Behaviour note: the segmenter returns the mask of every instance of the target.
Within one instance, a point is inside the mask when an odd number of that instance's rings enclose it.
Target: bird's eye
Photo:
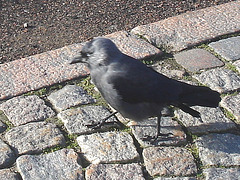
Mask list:
[[[80,52],[82,57],[87,57],[87,53],[83,52]]]
[[[90,53],[82,52],[81,53],[82,58],[83,57],[88,57],[92,55]]]

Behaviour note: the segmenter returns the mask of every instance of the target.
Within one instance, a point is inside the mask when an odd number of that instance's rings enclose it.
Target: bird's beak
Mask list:
[[[81,55],[78,55],[69,60],[69,64],[73,64],[77,63],[81,62],[79,63],[84,63],[83,59]]]

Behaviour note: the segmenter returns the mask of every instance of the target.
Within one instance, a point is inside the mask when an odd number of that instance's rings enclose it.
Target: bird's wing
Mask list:
[[[175,81],[163,75],[158,73],[152,69],[134,59],[126,64],[121,64],[118,68],[120,73],[114,73],[109,76],[108,81],[113,87],[117,92],[123,101],[130,103],[150,102],[153,103],[169,104],[172,102],[177,100],[178,96],[178,89],[179,91],[178,83],[175,83]]]

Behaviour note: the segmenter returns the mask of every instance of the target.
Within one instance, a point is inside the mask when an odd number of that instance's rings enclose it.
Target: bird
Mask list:
[[[167,106],[171,106],[179,108],[194,117],[201,117],[199,112],[190,107],[193,106],[217,107],[221,99],[219,93],[205,86],[191,85],[168,77],[156,71],[142,62],[121,52],[112,40],[102,37],[97,37],[86,43],[82,48],[79,54],[77,55],[69,61],[70,64],[79,63],[85,63],[89,69],[91,78],[92,81],[108,104],[116,110],[112,115],[118,112],[124,117],[137,122],[152,117],[157,117],[157,135],[145,139],[155,141],[159,138],[171,135],[161,133],[161,128],[160,124],[162,115],[161,110]],[[106,117],[103,122],[107,119]]]

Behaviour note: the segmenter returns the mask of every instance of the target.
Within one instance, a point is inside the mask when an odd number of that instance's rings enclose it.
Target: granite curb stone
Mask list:
[[[210,43],[209,46],[214,49],[215,53],[216,52],[224,58],[229,61],[232,61],[240,59],[240,36],[236,36],[238,37],[233,37],[225,39],[219,40],[220,41]]]
[[[8,143],[12,146],[16,153],[17,154],[30,154],[42,152],[44,149],[54,147],[60,145],[65,145],[65,140],[63,135],[60,131],[55,125],[51,123],[41,122],[33,122],[35,123],[30,123],[21,126],[15,127],[8,131],[5,135],[5,137]]]
[[[30,91],[35,90],[61,82],[75,78],[80,77],[84,77],[90,73],[82,63],[71,65],[66,62],[75,56],[79,50],[82,46],[82,44],[75,44],[55,50],[46,52],[25,58],[17,60],[4,64],[0,64],[0,87],[1,85],[0,94],[0,100],[10,98]]]
[[[231,70],[230,70],[223,67],[222,68],[218,68],[209,70],[193,76],[195,78],[200,82],[205,85],[209,86],[212,89],[219,92],[220,93],[225,93],[233,91],[240,89],[240,76],[236,73]]]
[[[203,69],[207,69],[217,67],[222,66],[225,64],[213,55],[207,51],[203,49],[190,49],[192,50],[183,51],[174,55],[174,57],[178,63],[188,70],[192,72],[197,72]]]
[[[200,113],[201,118],[194,117],[187,113],[186,113],[179,109],[175,111],[175,113],[177,117],[190,132],[194,134],[206,134],[212,132],[218,132],[225,131],[233,129],[236,129],[236,125],[230,120],[226,117],[219,107],[215,108],[195,106],[194,106],[192,108]]]
[[[130,162],[139,159],[139,155],[134,144],[132,137],[126,132],[106,132],[104,133],[96,133],[89,135],[82,135],[77,138],[77,141],[80,147],[84,157],[89,161],[94,164],[101,163],[109,163],[126,162]]]
[[[205,174],[206,180],[221,179],[230,180],[239,180],[240,174],[240,169],[238,168],[228,168],[230,169],[224,168],[211,168],[207,169],[204,169],[203,172],[204,176]]]
[[[14,162],[15,158],[16,158],[14,153],[11,149],[5,142],[0,139],[0,168],[3,168],[8,166]]]
[[[240,164],[240,145],[239,147],[240,141],[240,136],[232,134],[210,134],[201,137],[196,140],[195,143],[199,151],[199,156],[204,166],[239,166]]]
[[[194,160],[192,154],[185,149],[180,147],[148,147],[150,148],[145,148],[143,151],[143,155],[144,163],[145,165],[147,170],[151,176],[188,176],[193,175],[197,173],[197,167]]]
[[[240,100],[240,94],[239,94],[235,96],[225,96],[220,103],[222,107],[223,107],[232,113],[236,119],[239,124],[240,122],[240,102],[239,104]]]
[[[41,121],[47,118],[52,117],[56,114],[55,113],[50,107],[46,106],[44,101],[36,95],[31,95],[33,96],[19,96],[8,100],[0,105],[0,109],[3,110],[4,113],[7,117],[9,121],[10,121],[16,126],[22,125],[31,122],[37,121]]]
[[[142,36],[146,39],[152,44],[156,45],[157,47],[162,48],[169,51],[179,51],[195,45],[220,36],[225,34],[232,33],[236,32],[240,30],[240,14],[239,10],[240,6],[240,1],[235,1],[237,2],[232,2],[221,5],[211,7],[191,12],[189,12],[176,16],[172,17],[153,23],[136,27],[131,30],[131,33]]]
[[[91,105],[89,106],[82,107],[71,109],[70,109],[63,111],[58,114],[58,118],[63,122],[67,130],[70,134],[79,134],[77,135],[92,133],[97,131],[109,129],[111,127],[118,127],[117,124],[111,122],[115,122],[117,121],[115,117],[113,117],[109,118],[103,126],[99,129],[94,130],[93,128],[86,126],[88,125],[101,123],[103,119],[107,117],[111,114],[107,109],[102,106],[95,106]],[[110,123],[108,124],[109,121]]]
[[[103,36],[110,39],[116,44],[120,51],[121,51],[129,56],[130,56],[137,59],[144,59],[148,58],[152,56],[159,56],[163,54],[163,52],[154,46],[148,43],[142,39],[138,38],[134,35],[126,31],[119,31],[105,36]]]
[[[93,164],[89,166],[86,170],[86,180],[106,180],[115,179],[128,180],[132,179],[137,180],[145,180],[144,175],[143,177],[142,169],[140,165],[136,163],[131,163],[133,164]]]
[[[56,151],[48,154],[36,155],[24,155],[19,157],[16,162],[17,163],[17,167],[23,179],[23,180],[32,179],[37,179],[42,180],[40,179],[53,180],[67,179],[70,180],[84,180],[82,168],[83,167],[79,164],[80,160],[77,153],[75,153],[73,149],[61,149],[63,150]]]
[[[171,146],[183,145],[187,143],[186,136],[186,135],[179,124],[176,121],[172,120],[172,117],[162,117],[161,122],[161,133],[168,134],[168,133],[172,133],[171,137],[165,139],[163,138],[158,141],[155,142],[154,145],[147,141],[143,141],[142,138],[145,136],[155,136],[157,132],[157,118],[152,118],[139,122],[134,122],[134,124],[130,125],[133,134],[141,146],[146,147],[150,146],[163,145],[173,145]]]
[[[10,171],[12,170],[6,169],[1,169],[0,172],[0,176],[2,180],[21,180],[19,176],[17,175],[19,174],[15,174],[17,173]]]
[[[54,107],[57,111],[61,111],[69,108],[73,106],[79,105],[83,105],[93,103],[96,101],[89,95],[87,93],[82,87],[74,85],[66,85],[66,86],[59,90],[55,92],[53,92],[47,97],[53,105]]]

